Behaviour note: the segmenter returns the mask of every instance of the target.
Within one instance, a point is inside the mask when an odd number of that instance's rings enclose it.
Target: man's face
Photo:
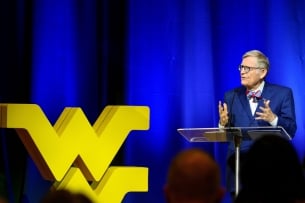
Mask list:
[[[247,88],[249,90],[258,88],[261,82],[265,76],[267,72],[266,69],[260,69],[257,63],[257,59],[255,57],[251,57],[251,56],[243,59],[241,65],[245,67],[250,67],[250,70],[247,72],[246,68],[242,68],[240,71],[241,80],[241,84]]]

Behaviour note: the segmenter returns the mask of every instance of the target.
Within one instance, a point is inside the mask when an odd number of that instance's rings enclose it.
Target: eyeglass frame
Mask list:
[[[252,67],[241,65],[240,66],[239,64],[238,69],[241,73],[242,68],[246,74],[247,73],[255,69],[263,69],[265,68],[256,67]]]

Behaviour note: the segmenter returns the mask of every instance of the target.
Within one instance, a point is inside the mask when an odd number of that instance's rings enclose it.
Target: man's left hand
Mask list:
[[[269,123],[273,121],[276,117],[276,116],[272,111],[269,105],[270,101],[271,100],[264,100],[264,107],[260,106],[259,109],[262,111],[260,112],[256,112],[257,117],[254,118],[257,120],[263,120],[269,122]]]

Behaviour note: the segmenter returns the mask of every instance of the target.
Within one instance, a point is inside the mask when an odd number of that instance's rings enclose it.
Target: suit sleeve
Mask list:
[[[288,89],[287,94],[285,94],[279,115],[277,115],[278,117],[278,126],[282,126],[288,133],[291,137],[294,137],[296,132],[297,126],[296,124],[295,107],[293,94],[291,89]]]

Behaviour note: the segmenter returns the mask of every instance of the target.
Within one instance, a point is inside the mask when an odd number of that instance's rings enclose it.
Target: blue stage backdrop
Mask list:
[[[241,61],[241,57],[244,52],[251,49],[258,49],[264,52],[270,59],[271,67],[267,80],[270,82],[288,86],[293,89],[296,107],[298,130],[293,142],[301,156],[305,154],[304,109],[303,103],[305,94],[302,89],[304,85],[305,67],[304,61],[305,57],[305,15],[302,11],[305,7],[304,1],[261,1],[201,1],[151,0],[146,1],[138,0],[130,0],[129,7],[126,61],[126,99],[128,105],[148,105],[151,109],[151,129],[147,132],[137,132],[137,136],[129,137],[125,151],[128,164],[147,165],[150,169],[150,179],[149,192],[140,196],[136,194],[127,196],[128,202],[162,202],[162,189],[169,160],[176,152],[183,148],[193,146],[199,146],[212,153],[221,165],[224,178],[226,144],[220,143],[190,144],[177,133],[176,129],[183,127],[217,127],[218,119],[218,112],[217,107],[218,101],[223,99],[224,92],[240,84],[238,66]],[[226,197],[225,202],[231,201]]]
[[[149,131],[132,131],[122,149],[123,165],[145,166],[149,168],[149,191],[145,193],[129,193],[123,201],[127,203],[147,203],[164,202],[163,187],[169,162],[178,151],[188,147],[200,147],[211,153],[221,166],[224,186],[226,143],[190,143],[177,132],[177,128],[196,127],[217,127],[218,119],[218,101],[223,99],[224,92],[240,84],[238,67],[243,53],[251,49],[260,49],[270,58],[271,66],[267,81],[291,87],[295,98],[298,130],[293,142],[301,158],[305,155],[305,91],[303,90],[305,78],[305,1],[299,0],[212,0],[149,0],[109,1],[41,0],[31,0],[31,19],[30,36],[32,77],[31,84],[31,102],[41,106],[53,125],[65,107],[76,106],[83,109],[89,120],[93,123],[105,106],[116,104],[149,106],[151,115]],[[50,186],[50,182],[42,180],[34,164],[28,160],[24,192],[30,202],[37,202]],[[124,21],[120,29],[112,28],[118,25],[116,15]],[[28,2],[19,0],[17,4],[22,8]],[[121,84],[123,91],[118,91],[117,84]],[[223,202],[230,202],[227,197]],[[22,12],[18,18],[22,20]],[[112,56],[117,53],[118,58]]]

